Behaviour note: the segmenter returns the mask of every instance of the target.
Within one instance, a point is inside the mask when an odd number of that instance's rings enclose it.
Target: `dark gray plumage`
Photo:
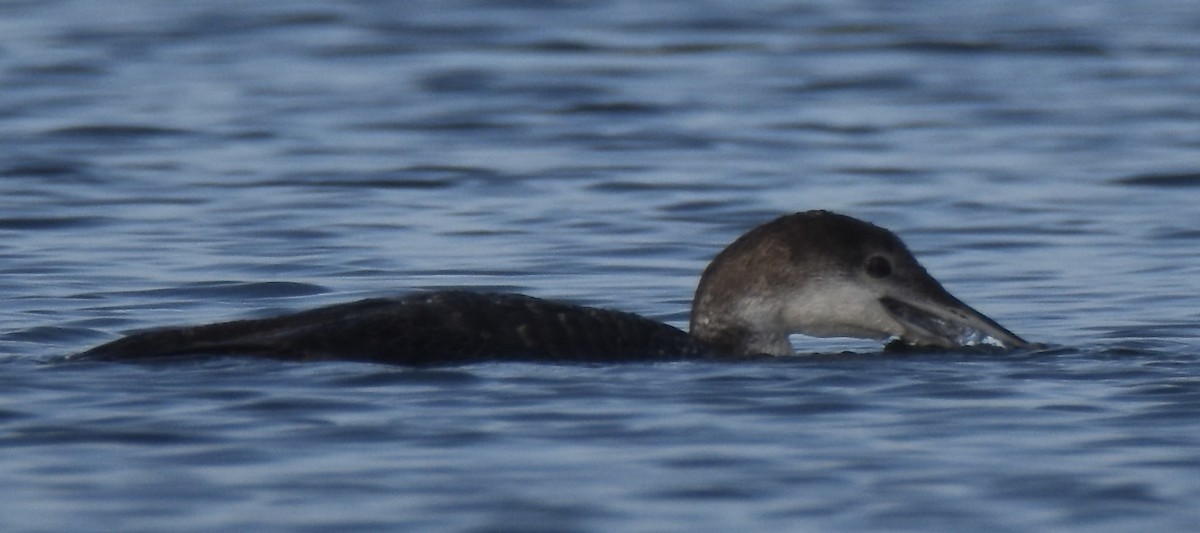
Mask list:
[[[294,360],[349,360],[406,365],[452,364],[492,359],[570,362],[671,359],[702,356],[706,351],[686,333],[673,327],[630,313],[565,304],[517,294],[491,294],[462,291],[442,291],[356,301],[273,318],[248,320],[198,326],[159,329],[136,333],[80,354],[83,359],[128,360],[170,356],[235,354]]]

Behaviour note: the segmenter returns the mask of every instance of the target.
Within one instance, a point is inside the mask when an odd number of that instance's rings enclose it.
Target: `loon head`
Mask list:
[[[784,216],[751,230],[720,252],[701,276],[693,305],[690,324],[692,336],[725,353],[784,355],[794,353],[788,335],[893,339],[912,346],[951,348],[983,343],[998,344],[1006,348],[1030,347],[1028,343],[951,295],[921,266],[898,237],[886,229],[850,217],[824,211],[810,211]]]

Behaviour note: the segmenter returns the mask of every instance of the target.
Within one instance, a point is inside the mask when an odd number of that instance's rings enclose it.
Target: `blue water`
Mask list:
[[[809,2],[755,1],[176,2],[64,1],[0,2],[0,480],[0,530],[243,531],[674,531],[989,530],[1186,531],[1200,523],[1200,169],[1200,8],[1193,2]],[[150,365],[64,363],[61,358],[135,328],[261,316],[363,297],[456,286],[512,291],[636,312],[683,326],[698,273],[713,255],[742,231],[778,215],[816,207],[847,213],[893,229],[952,293],[1022,336],[1054,347],[1040,353],[895,355],[866,340],[796,338],[799,356],[774,362],[566,366],[494,363],[425,370],[345,363],[301,364],[233,359]]]

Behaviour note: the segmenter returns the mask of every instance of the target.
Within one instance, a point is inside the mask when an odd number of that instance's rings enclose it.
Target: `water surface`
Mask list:
[[[911,2],[372,2],[121,2],[11,2],[0,5],[0,426],[1,530],[124,530],[719,531],[740,530],[1190,530],[1200,518],[1200,367],[1198,118],[1200,9],[1184,1],[1087,4]],[[628,310],[684,326],[697,275],[713,255],[744,230],[779,215],[816,207],[843,212],[894,229],[950,291],[1015,332],[1055,348],[1035,354],[882,354],[871,341],[796,339],[799,357],[752,364],[537,365],[496,363],[423,370],[356,364],[296,364],[232,359],[156,365],[64,364],[60,358],[136,328],[260,316],[362,297],[457,286],[512,291]]]

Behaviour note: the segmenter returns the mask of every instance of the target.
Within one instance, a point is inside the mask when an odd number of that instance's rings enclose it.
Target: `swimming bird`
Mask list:
[[[73,356],[89,360],[141,360],[171,356],[240,355],[292,360],[347,360],[406,365],[452,364],[486,360],[577,362],[712,358],[723,359],[794,354],[788,335],[880,339],[910,347],[955,348],[986,343],[1007,350],[1034,346],[952,296],[922,267],[896,234],[870,223],[827,211],[809,211],[783,216],[750,230],[720,252],[704,270],[694,296],[689,332],[631,313],[550,301],[523,295],[448,291],[425,292],[390,298],[374,298],[273,317],[195,326],[161,328],[135,333]]]

